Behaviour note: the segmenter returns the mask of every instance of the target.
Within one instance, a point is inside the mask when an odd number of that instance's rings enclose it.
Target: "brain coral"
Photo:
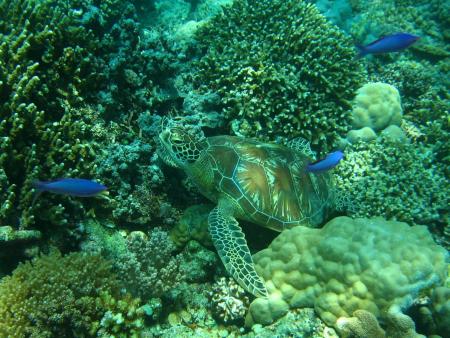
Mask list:
[[[410,226],[405,223],[385,220],[381,218],[365,219],[353,219],[346,217],[338,217],[327,223],[322,229],[313,229],[299,226],[283,232],[274,240],[268,248],[255,254],[254,259],[258,273],[264,278],[269,294],[268,299],[258,298],[251,304],[246,321],[247,325],[255,323],[269,323],[284,314],[289,308],[314,307],[321,318],[329,325],[334,325],[339,317],[350,317],[355,310],[365,310],[371,312],[378,317],[383,317],[390,308],[407,308],[423,289],[431,287],[444,281],[447,273],[446,250],[434,243],[430,234],[424,226]]]
[[[200,92],[216,92],[221,98],[221,106],[235,133],[247,136],[257,136],[264,139],[273,139],[277,136],[284,137],[302,136],[315,144],[321,143],[323,151],[332,146],[338,135],[344,134],[350,122],[350,102],[366,76],[361,64],[353,59],[354,53],[352,42],[322,16],[314,5],[302,1],[268,0],[256,1],[238,0],[221,15],[216,16],[198,31],[197,38],[206,53],[196,64],[195,84]]]
[[[400,125],[402,118],[402,111],[399,92],[396,88],[388,84],[382,83],[367,83],[357,91],[357,94],[353,102],[353,108],[352,115],[354,128],[358,128],[369,127],[376,131],[379,131],[391,125]]]

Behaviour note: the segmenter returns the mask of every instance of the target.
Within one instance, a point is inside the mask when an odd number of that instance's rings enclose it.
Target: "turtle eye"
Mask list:
[[[171,141],[174,145],[179,145],[183,144],[183,141],[181,139],[177,138],[174,139],[173,137]]]
[[[178,144],[178,145],[182,143],[183,141],[182,137],[177,133],[173,133],[175,134],[172,134],[170,139],[173,144]]]

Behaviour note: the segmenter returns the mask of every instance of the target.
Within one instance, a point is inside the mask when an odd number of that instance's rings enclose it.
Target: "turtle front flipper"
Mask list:
[[[231,213],[225,208],[221,208],[219,202],[219,206],[213,209],[209,215],[208,221],[210,234],[221,259],[227,270],[242,287],[249,292],[258,297],[267,297],[267,291],[263,281],[256,272],[252,258],[243,233],[238,223]]]

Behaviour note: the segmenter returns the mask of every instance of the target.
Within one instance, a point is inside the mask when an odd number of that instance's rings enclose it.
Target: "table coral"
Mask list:
[[[359,61],[353,60],[355,53],[351,41],[325,19],[314,6],[303,1],[252,1],[240,0],[234,2],[232,6],[224,9],[224,13],[215,17],[197,31],[198,44],[207,52],[196,64],[194,79],[196,86],[200,92],[215,92],[221,96],[221,107],[236,134],[269,139],[302,136],[315,144],[320,144],[321,150],[327,150],[333,145],[338,135],[345,133],[350,120],[350,102],[356,90],[364,81],[365,73]]]
[[[269,294],[268,298],[258,298],[251,304],[246,320],[248,326],[257,323],[267,324],[283,315],[290,308],[314,307],[321,319],[330,325],[336,325],[336,320],[341,317],[350,317],[355,310],[367,310],[382,319],[390,309],[407,309],[420,292],[444,282],[447,274],[447,251],[435,244],[425,226],[410,226],[405,223],[385,220],[381,218],[365,219],[353,219],[346,217],[338,217],[327,223],[322,229],[313,229],[300,226],[282,232],[271,244],[268,248],[259,252],[253,256],[258,273],[265,281]]]
[[[4,277],[0,282],[0,333],[1,337],[45,337],[94,336],[99,332],[106,334],[114,334],[118,337],[136,337],[143,325],[143,314],[139,307],[139,300],[127,296],[121,295],[119,282],[113,273],[109,262],[97,255],[88,255],[81,253],[72,253],[62,257],[60,253],[55,251],[48,255],[44,255],[29,262],[23,263],[15,270],[11,276]],[[109,313],[122,316],[123,321],[113,324],[106,319]]]

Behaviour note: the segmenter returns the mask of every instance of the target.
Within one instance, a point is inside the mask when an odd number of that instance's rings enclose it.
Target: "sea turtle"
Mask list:
[[[304,169],[311,160],[309,146],[301,140],[297,140],[286,146],[280,144],[264,143],[255,140],[232,136],[216,136],[206,138],[199,127],[189,126],[171,120],[162,125],[160,133],[155,139],[158,144],[158,154],[167,164],[183,169],[202,194],[218,205],[210,212],[208,220],[209,230],[214,244],[227,270],[242,287],[256,296],[267,296],[267,291],[263,281],[257,274],[243,233],[236,219],[246,220],[278,231],[298,225],[316,226],[323,221],[325,211],[331,200],[330,177],[328,173],[314,174]]]

